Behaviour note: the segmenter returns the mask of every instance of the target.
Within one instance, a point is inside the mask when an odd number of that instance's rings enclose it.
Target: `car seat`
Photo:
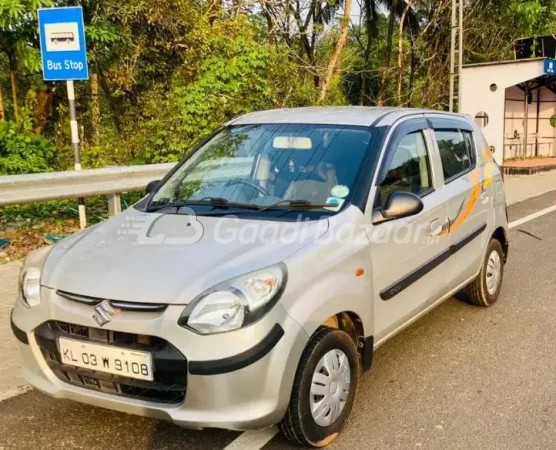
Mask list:
[[[311,201],[317,203],[325,203],[327,199],[331,196],[331,189],[338,184],[335,167],[329,163],[319,162],[313,170],[298,179],[291,182],[284,195],[284,199],[291,200],[301,199]]]

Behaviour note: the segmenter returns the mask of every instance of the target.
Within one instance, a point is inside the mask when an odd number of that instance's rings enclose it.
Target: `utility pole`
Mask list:
[[[463,62],[463,0],[452,0],[451,31],[450,60],[450,89],[449,112],[459,112],[461,103],[461,77]],[[456,64],[456,53],[457,55],[457,67]],[[455,106],[457,100],[457,109]]]

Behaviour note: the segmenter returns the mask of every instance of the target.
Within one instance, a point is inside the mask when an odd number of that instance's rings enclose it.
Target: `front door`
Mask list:
[[[431,134],[425,119],[415,119],[403,123],[394,131],[381,165],[376,188],[375,208],[383,207],[390,193],[397,191],[409,191],[419,196],[424,204],[424,211],[414,216],[383,223],[372,227],[369,238],[371,242],[371,255],[373,267],[375,314],[375,342],[379,344],[440,296],[445,285],[444,265],[449,253],[449,241],[441,236],[448,226],[448,198],[442,182],[436,150],[431,141]]]

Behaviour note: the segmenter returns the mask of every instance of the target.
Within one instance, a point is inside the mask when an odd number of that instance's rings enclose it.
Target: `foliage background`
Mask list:
[[[77,83],[78,111],[85,167],[177,161],[197,142],[230,118],[253,110],[321,104],[394,105],[447,109],[451,0],[115,0],[0,0],[0,175],[71,169],[72,157],[64,83],[42,82],[38,44],[36,13],[38,7],[83,5],[86,22],[91,81]],[[465,0],[465,63],[511,59],[514,38],[553,32],[555,0]],[[333,65],[332,80],[324,79],[333,51],[341,46],[339,62]],[[343,25],[349,30],[345,44],[339,45]],[[354,9],[347,22],[343,15],[349,4]],[[323,94],[323,84],[330,82]]]
[[[65,83],[42,81],[36,10],[41,7],[82,5],[86,26],[90,81],[76,83],[77,107],[84,168],[177,161],[199,141],[232,117],[255,110],[315,105],[393,105],[448,109],[448,87],[451,0],[0,0],[0,176],[73,169],[73,164]],[[464,22],[465,36],[464,63],[512,59],[514,38],[553,33],[556,0],[462,0],[465,8]],[[79,230],[75,200],[0,208],[0,262],[19,258],[51,238]],[[102,198],[86,198],[89,224],[107,217],[106,203]],[[137,192],[124,198],[128,205],[137,200]]]

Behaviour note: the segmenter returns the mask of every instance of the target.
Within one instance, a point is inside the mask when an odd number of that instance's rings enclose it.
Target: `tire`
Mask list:
[[[478,277],[469,284],[467,288],[467,292],[470,303],[476,306],[488,307],[493,305],[497,300],[503,283],[504,265],[504,253],[500,242],[495,239],[491,239],[486,252]],[[493,270],[497,265],[499,274],[497,282],[491,281],[493,274]]]
[[[333,328],[321,328],[311,339],[302,355],[296,374],[289,407],[279,426],[286,438],[295,443],[310,447],[324,447],[335,439],[343,427],[351,411],[355,398],[359,379],[360,367],[358,351],[353,341],[347,333]],[[328,366],[338,370],[332,379],[349,380],[349,388],[345,397],[345,402],[341,401],[342,384],[330,381],[330,386],[323,384],[313,385],[313,377],[317,371],[321,374],[320,378],[330,380],[330,373],[326,372]],[[311,392],[312,388],[325,390],[329,389],[328,395],[318,396]],[[318,409],[319,404],[323,413],[315,419],[312,412],[312,407]],[[319,401],[326,402],[331,406],[330,410],[322,405]],[[342,361],[349,367],[349,377],[346,368],[342,369]],[[335,367],[330,366],[331,362],[335,362]],[[329,359],[336,355],[337,359]],[[324,355],[328,355],[326,361]]]

